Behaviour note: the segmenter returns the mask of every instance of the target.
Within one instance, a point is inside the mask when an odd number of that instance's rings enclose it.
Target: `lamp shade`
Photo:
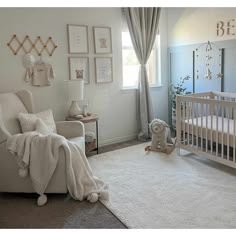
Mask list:
[[[84,84],[84,80],[80,79],[72,81],[68,81],[68,86],[69,100],[72,101],[76,101],[83,100]]]

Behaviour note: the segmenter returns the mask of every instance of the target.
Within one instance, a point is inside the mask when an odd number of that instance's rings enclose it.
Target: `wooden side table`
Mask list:
[[[85,124],[87,123],[91,123],[95,122],[96,126],[96,148],[92,150],[94,151],[97,151],[97,155],[99,153],[98,142],[98,122],[99,118],[97,114],[93,114],[89,116],[87,116],[79,119],[75,119],[77,118],[67,116],[66,119],[68,121],[73,121],[77,120],[80,121]]]

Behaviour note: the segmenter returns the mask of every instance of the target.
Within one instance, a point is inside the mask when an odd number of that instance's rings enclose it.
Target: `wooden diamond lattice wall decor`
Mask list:
[[[37,37],[33,43],[32,41],[28,35],[25,36],[22,42],[18,39],[17,35],[13,35],[11,39],[7,44],[10,49],[13,53],[15,56],[21,49],[26,53],[31,53],[33,49],[40,57],[45,50],[47,52],[49,56],[52,56],[57,46],[54,42],[52,38],[53,37],[48,37],[47,41],[44,44],[44,42],[40,36]],[[27,47],[26,48],[26,43],[29,46]]]

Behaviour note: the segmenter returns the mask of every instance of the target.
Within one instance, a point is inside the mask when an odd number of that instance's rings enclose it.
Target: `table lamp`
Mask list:
[[[69,109],[68,114],[71,117],[81,118],[83,117],[81,114],[82,112],[77,102],[83,100],[84,82],[84,80],[83,79],[80,79],[76,80],[72,80],[68,81],[68,88],[69,96],[69,100],[72,101],[71,105]]]

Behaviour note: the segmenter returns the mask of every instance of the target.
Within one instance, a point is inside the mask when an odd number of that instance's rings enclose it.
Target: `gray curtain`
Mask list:
[[[161,8],[125,8],[124,11],[126,18],[134,49],[138,60],[140,64],[138,84],[138,88],[137,99],[138,103],[139,119],[140,131],[138,135],[139,140],[147,140],[150,136],[149,128],[149,124],[153,118],[153,112],[152,105],[149,88],[148,77],[146,67],[147,62],[153,47],[156,37],[160,15]]]

